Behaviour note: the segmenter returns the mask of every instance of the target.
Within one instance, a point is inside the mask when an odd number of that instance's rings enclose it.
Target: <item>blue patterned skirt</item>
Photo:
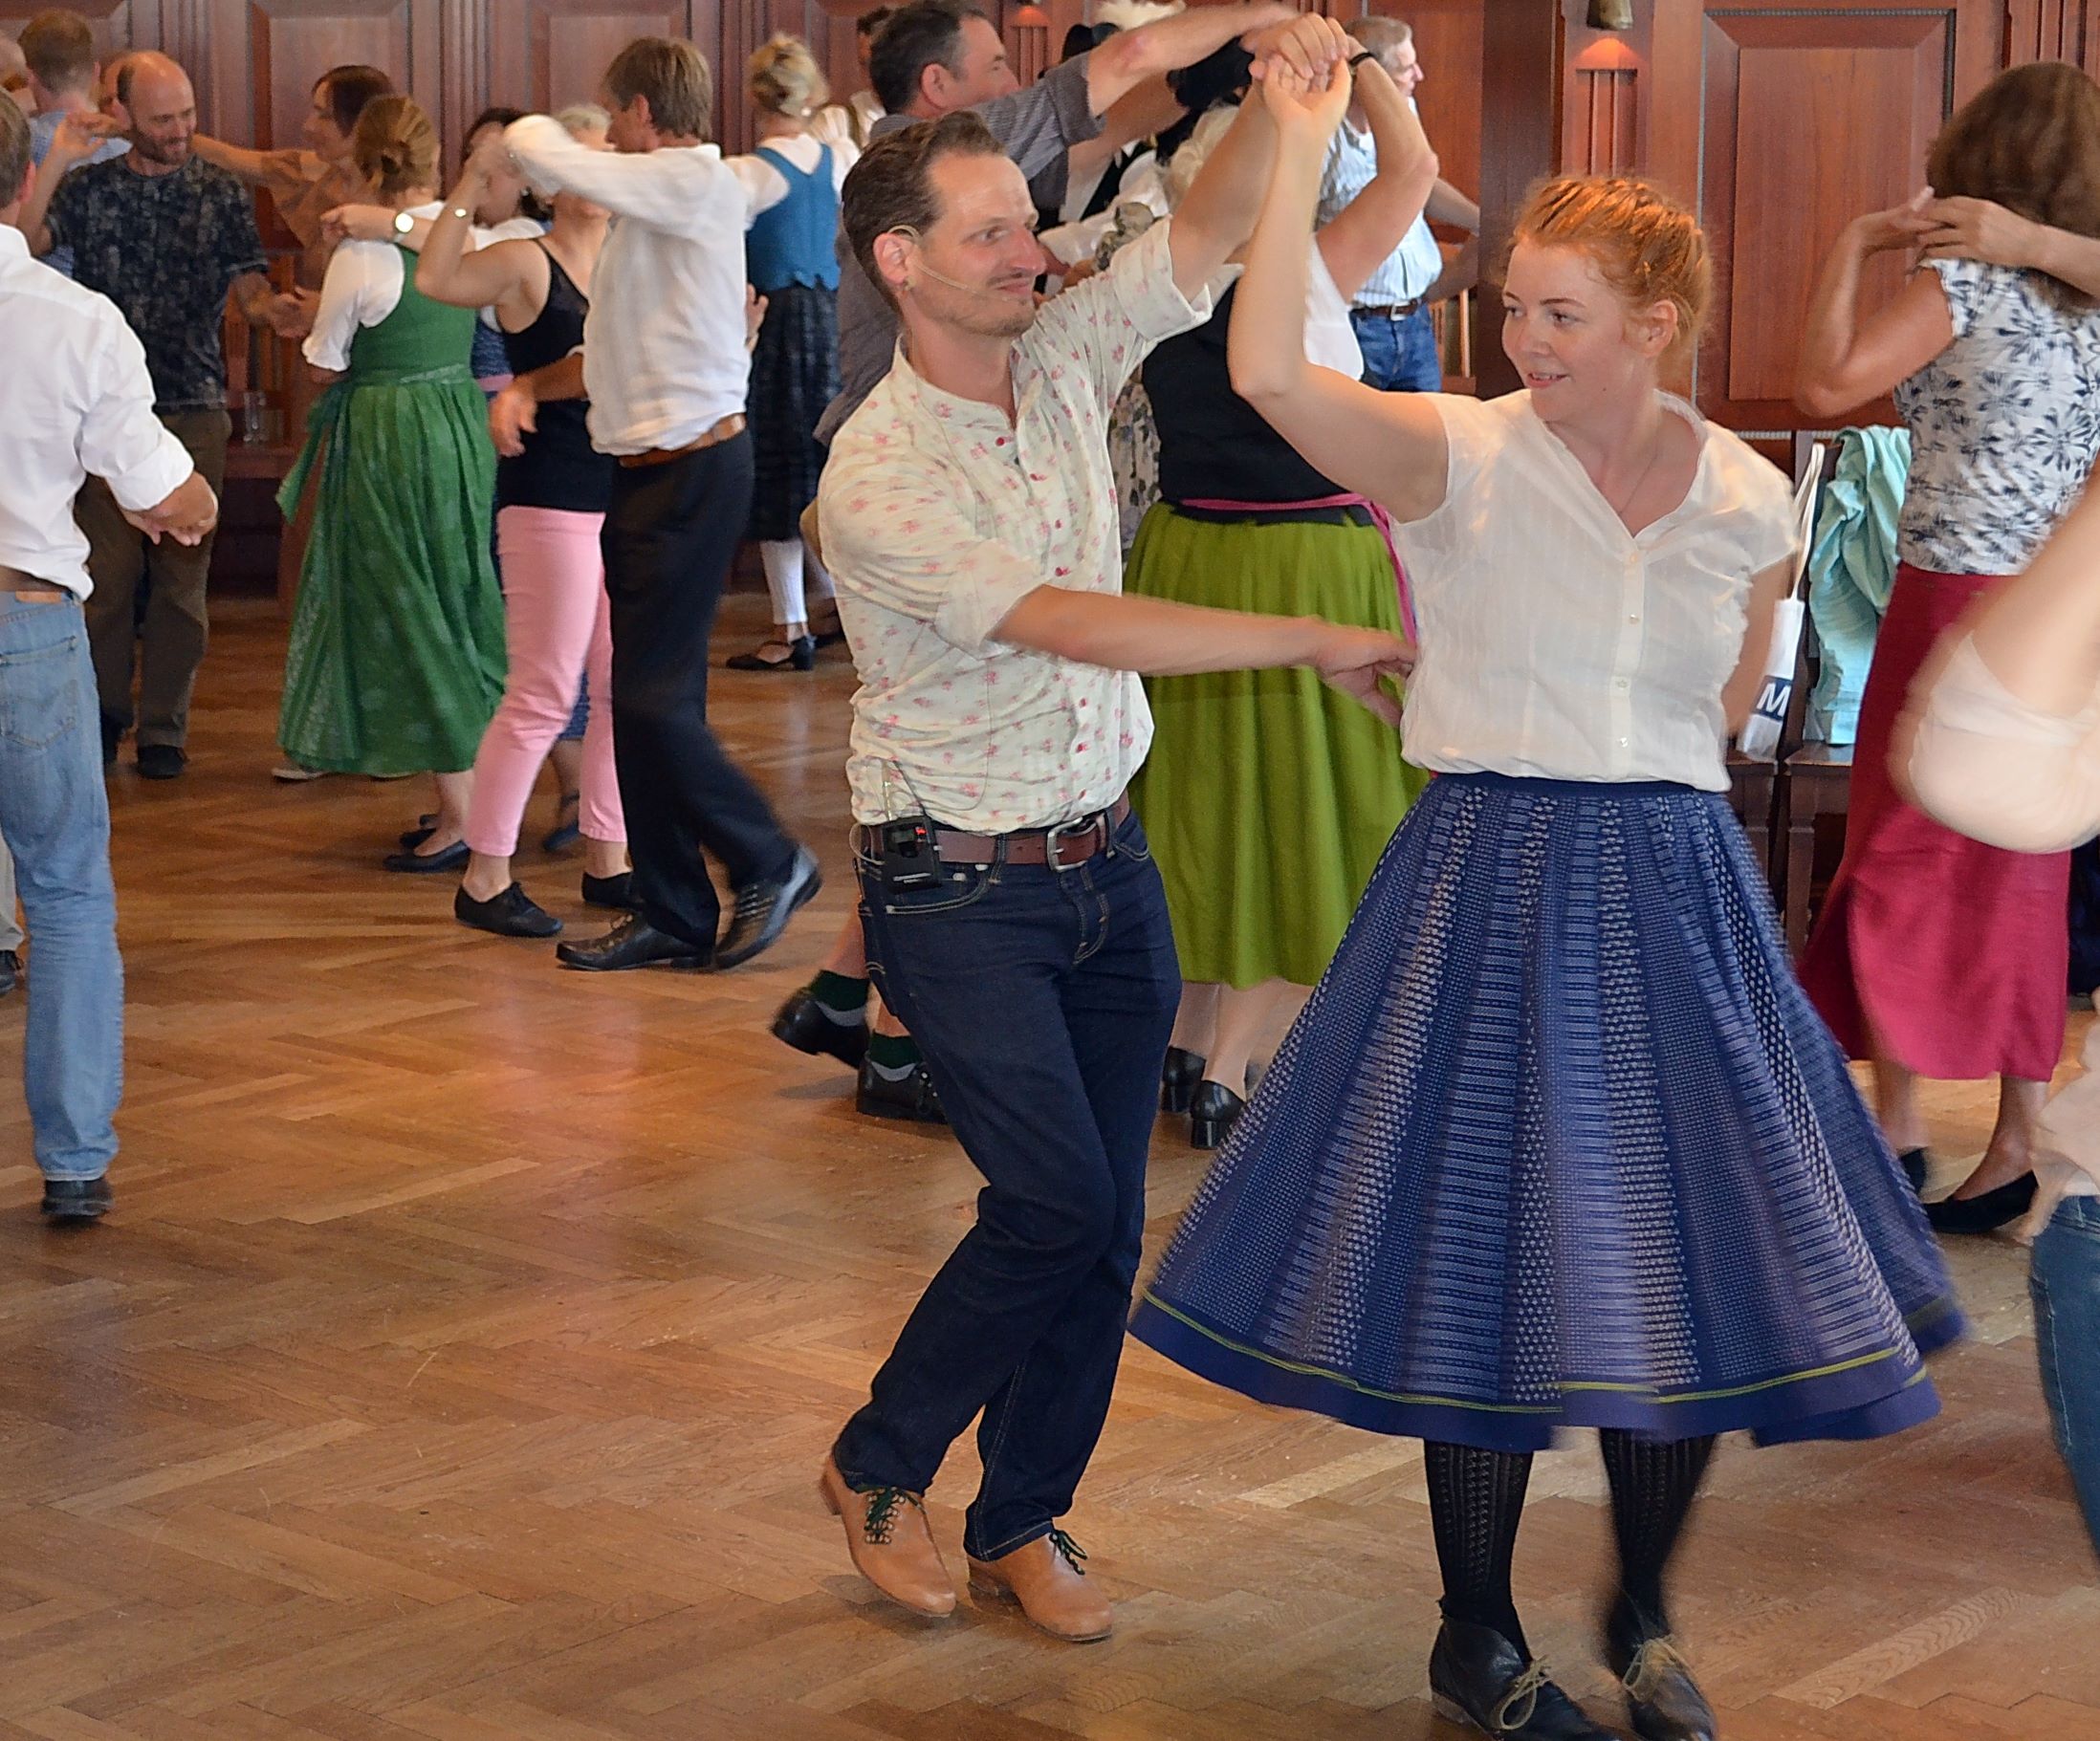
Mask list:
[[[1928,1225],[1828,1034],[1800,990],[1763,884],[1723,797],[1668,784],[1606,785],[1461,774],[1437,778],[1393,837],[1333,962],[1189,1210],[1135,1316],[1132,1334],[1184,1366],[1259,1401],[1321,1411],[1373,1430],[1505,1450],[1542,1448],[1560,1426],[1622,1426],[1670,1439],[1748,1428],[1765,1442],[1875,1437],[1923,1421],[1938,1406],[1920,1356],[1958,1336],[1962,1322]]]

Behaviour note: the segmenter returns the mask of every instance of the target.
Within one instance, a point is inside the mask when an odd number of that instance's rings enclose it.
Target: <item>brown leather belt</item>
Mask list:
[[[623,468],[632,469],[662,465],[729,441],[744,431],[747,422],[745,414],[735,413],[726,417],[694,440],[677,448],[657,448],[639,453],[618,455],[618,464]]]
[[[1038,865],[1053,864],[1060,869],[1075,868],[1103,851],[1132,809],[1127,797],[1122,797],[1109,809],[1051,829],[1018,831],[999,836],[975,835],[937,828],[932,835],[936,856],[942,863]]]
[[[41,577],[0,564],[0,593],[33,599],[51,600],[67,598],[72,596],[69,590]]]
[[[1405,303],[1392,305],[1360,306],[1353,309],[1352,313],[1385,317],[1395,322],[1411,317],[1425,306],[1424,299],[1418,298]]]

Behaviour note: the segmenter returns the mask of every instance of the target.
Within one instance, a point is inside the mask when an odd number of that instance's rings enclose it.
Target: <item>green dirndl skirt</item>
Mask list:
[[[290,637],[278,740],[289,756],[311,769],[386,775],[467,771],[502,693],[507,665],[502,604],[490,554],[494,470],[483,399],[463,365],[404,376],[347,379],[330,387],[311,415],[307,445],[278,496],[289,522],[310,472],[318,466],[315,511]]]
[[[1130,791],[1163,876],[1185,980],[1245,989],[1273,978],[1311,987],[1325,970],[1387,843],[1428,776],[1403,762],[1399,734],[1306,668],[1154,678],[1146,681],[1156,730],[1149,755]],[[1125,590],[1148,597],[1269,615],[1323,617],[1339,623],[1403,632],[1395,575],[1384,539],[1373,525],[1276,517],[1199,518],[1162,503],[1148,511],[1129,555]]]

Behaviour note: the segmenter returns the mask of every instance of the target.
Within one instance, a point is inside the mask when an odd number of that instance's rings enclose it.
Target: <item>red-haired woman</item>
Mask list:
[[[2083,489],[2100,447],[2100,314],[2090,296],[2045,273],[1959,258],[1933,258],[1871,318],[1859,317],[1862,267],[1874,251],[1915,247],[1936,221],[1914,206],[1856,219],[1827,262],[1805,337],[1796,391],[1805,409],[1832,418],[1892,390],[1913,442],[1898,543],[1899,568],[1864,697],[1855,750],[1846,854],[1803,962],[1804,984],[1849,1055],[1873,1059],[1881,1122],[1917,1186],[1926,1178],[1928,1131],[1917,1090],[1919,1078],[1999,1078],[1998,1121],[1981,1161],[1951,1196],[1927,1209],[1941,1231],[1985,1233],[2024,1214],[2034,1199],[2036,1123],[2066,1036],[2069,855],[2005,852],[1945,829],[1898,794],[1888,765],[1892,731],[1914,680],[1944,632],[1981,596],[2025,567]],[[2100,237],[2100,88],[2072,65],[2046,61],[2005,72],[1955,116],[1933,145],[1927,171],[1936,193],[2015,207],[2058,229]]]
[[[1621,1565],[1603,1646],[1648,1741],[1706,1741],[1714,1719],[1670,1639],[1663,1575],[1719,1431],[1749,1428],[1767,1440],[1874,1436],[1915,1423],[1937,1406],[1920,1358],[1960,1323],[1922,1213],[1795,978],[1766,892],[1727,804],[1722,742],[1755,699],[1772,609],[1790,574],[1795,533],[1784,478],[1659,384],[1692,344],[1711,277],[1695,218],[1636,181],[1561,180],[1527,202],[1506,275],[1503,345],[1528,389],[1497,401],[1381,393],[1305,361],[1300,327],[1321,162],[1348,90],[1293,91],[1287,78],[1264,82],[1281,137],[1228,342],[1235,387],[1316,467],[1391,511],[1414,591],[1421,649],[1406,696],[1406,753],[1439,773],[1395,834],[1333,962],[1192,1205],[1137,1316],[1134,1333],[1184,1365],[1252,1396],[1423,1440],[1446,1617],[1429,1668],[1439,1709],[1496,1735],[1559,1741],[1606,1735],[1529,1658],[1509,1577],[1531,1456],[1564,1425],[1601,1427]]]

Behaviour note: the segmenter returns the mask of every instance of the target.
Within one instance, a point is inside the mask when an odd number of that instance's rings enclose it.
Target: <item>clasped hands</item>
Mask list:
[[[1248,34],[1241,43],[1254,57],[1252,76],[1260,86],[1264,104],[1280,130],[1317,133],[1323,142],[1335,130],[1350,100],[1351,85],[1348,59],[1361,47],[1334,19],[1309,12]]]

